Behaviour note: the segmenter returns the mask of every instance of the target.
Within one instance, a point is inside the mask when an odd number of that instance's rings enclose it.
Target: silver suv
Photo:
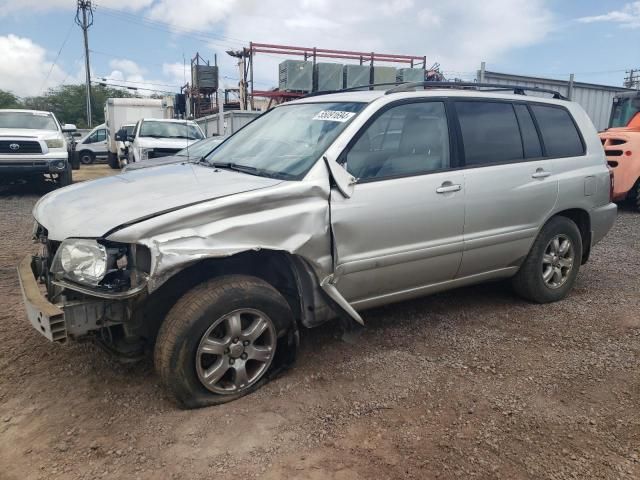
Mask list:
[[[254,390],[295,359],[300,327],[313,327],[335,317],[364,324],[368,308],[484,281],[511,278],[515,291],[528,300],[541,303],[561,300],[571,291],[580,267],[616,220],[616,206],[610,202],[611,179],[597,132],[579,105],[560,99],[472,90],[405,85],[386,91],[361,91],[309,97],[276,107],[231,136],[204,158],[105,178],[48,194],[34,207],[37,240],[45,246],[43,255],[24,259],[19,269],[29,319],[35,328],[52,341],[91,337],[115,354],[132,359],[152,349],[161,381],[183,407],[197,407],[229,401]],[[46,299],[40,294],[36,281],[46,285]]]

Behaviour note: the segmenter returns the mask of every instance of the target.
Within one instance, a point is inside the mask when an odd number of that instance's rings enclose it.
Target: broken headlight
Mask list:
[[[93,286],[97,286],[102,280],[107,273],[108,261],[108,255],[106,247],[98,243],[94,240],[86,239],[68,239],[61,244],[57,251],[51,266],[51,273],[58,277],[62,277],[81,284]]]

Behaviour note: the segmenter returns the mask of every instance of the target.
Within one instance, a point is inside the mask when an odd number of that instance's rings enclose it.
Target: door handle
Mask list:
[[[532,178],[537,179],[541,179],[549,177],[551,174],[552,173],[544,170],[545,169],[540,168],[538,169],[537,169],[535,173],[532,174]]]
[[[459,191],[463,188],[460,184],[453,184],[449,182],[444,182],[440,187],[436,188],[436,193],[440,194]]]

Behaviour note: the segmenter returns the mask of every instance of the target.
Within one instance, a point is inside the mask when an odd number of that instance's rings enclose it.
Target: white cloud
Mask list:
[[[76,1],[68,0],[0,0],[0,17],[20,12],[20,11],[37,12],[48,11],[54,9],[76,10]],[[154,0],[100,0],[98,8],[101,6],[119,9],[125,8],[129,10],[139,10],[152,4]]]
[[[497,63],[507,54],[518,48],[533,45],[543,40],[553,28],[553,17],[547,6],[546,0],[499,0],[443,2],[439,0],[386,0],[374,2],[367,0],[325,0],[317,1],[307,0],[294,7],[290,3],[277,0],[239,0],[232,11],[219,24],[230,41],[238,38],[258,42],[398,54],[426,56],[428,65],[439,61],[445,71],[475,71],[483,60],[492,63]],[[284,59],[265,54],[257,54],[254,66],[255,79],[275,85],[277,78],[277,64]],[[222,54],[218,59],[226,71],[236,71],[234,60]],[[211,46],[219,50],[220,41],[214,41]],[[178,16],[174,23],[183,24],[182,18]]]
[[[129,76],[141,76],[146,73],[146,69],[140,67],[134,61],[127,59],[112,59],[109,64],[110,68],[122,71]]]
[[[69,76],[59,66],[52,66],[52,62],[46,60],[46,50],[41,46],[29,39],[10,34],[6,36],[0,36],[0,89],[11,91],[20,96],[31,96],[41,94],[42,90],[58,84]],[[49,74],[48,81],[44,82]]]
[[[614,10],[601,15],[582,17],[578,19],[579,22],[584,23],[609,22],[619,24],[624,27],[629,28],[640,28],[640,1],[635,1],[624,5],[620,10]]]
[[[439,61],[445,71],[474,72],[482,60],[495,64],[517,48],[533,45],[543,40],[553,28],[553,17],[547,6],[548,0],[462,0],[455,2],[443,2],[439,0],[315,0],[150,0],[101,0],[98,6],[103,5],[141,11],[140,15],[177,26],[173,41],[178,41],[182,32],[188,31],[195,35],[210,39],[210,50],[203,55],[213,61],[213,53],[218,52],[218,62],[221,68],[221,83],[236,84],[238,75],[236,60],[223,53],[226,49],[248,46],[249,41],[289,45],[426,56],[428,65]],[[123,80],[181,85],[185,82],[182,62],[166,63],[152,73],[122,59],[115,59],[110,62],[111,77]],[[277,64],[286,57],[268,54],[257,54],[254,65],[256,87],[262,89],[277,85]],[[64,5],[68,8],[76,4],[70,0],[11,0],[9,9],[17,10],[17,5],[43,9]],[[0,0],[0,10],[9,2]],[[39,47],[42,60],[46,53]],[[187,64],[187,80],[191,77]],[[0,76],[0,84],[6,81]]]
[[[181,30],[201,30],[213,25],[222,20],[230,13],[239,2],[238,0],[159,0],[153,4],[148,13],[148,17],[154,20],[173,24],[179,26]]]

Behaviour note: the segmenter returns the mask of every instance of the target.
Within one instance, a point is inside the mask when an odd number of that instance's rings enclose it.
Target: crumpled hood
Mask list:
[[[0,128],[0,137],[28,137],[42,140],[43,139],[60,138],[60,132],[56,130],[45,130],[27,129],[5,128]]]
[[[102,237],[108,232],[124,224],[132,223],[189,205],[230,195],[277,185],[282,180],[255,176],[193,164],[184,163],[139,170],[91,181],[79,183],[47,194],[34,207],[33,214],[36,220],[48,230],[50,239],[60,241],[70,237]]]

